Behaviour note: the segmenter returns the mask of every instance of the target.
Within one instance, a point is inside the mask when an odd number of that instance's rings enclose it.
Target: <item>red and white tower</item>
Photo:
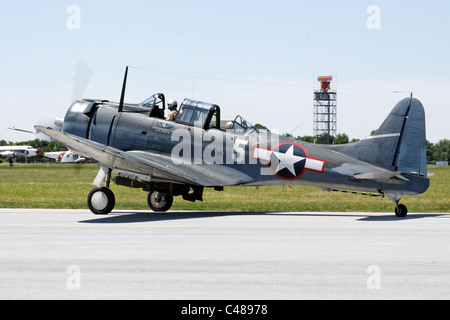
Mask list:
[[[320,90],[316,90],[314,93],[314,135],[317,143],[333,144],[334,141],[337,135],[337,109],[336,90],[332,90],[331,87],[332,76],[322,76],[317,78],[320,83]]]

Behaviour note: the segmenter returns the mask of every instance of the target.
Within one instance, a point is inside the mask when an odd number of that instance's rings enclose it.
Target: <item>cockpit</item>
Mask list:
[[[212,129],[225,130],[225,126],[221,122],[221,113],[220,108],[218,105],[190,99],[185,99],[180,106],[178,111],[178,115],[175,122],[181,124],[201,128],[205,130]],[[153,95],[139,104],[139,107],[146,109],[149,113],[150,117],[154,117],[164,119],[165,103],[165,96],[161,93]],[[258,129],[251,123],[239,115],[238,115],[232,123],[231,127],[226,129],[238,133],[244,133],[250,130],[258,131]]]
[[[165,98],[164,94],[160,93],[157,93],[148,98],[139,104],[139,106],[148,110],[149,114],[150,117],[154,117],[162,119],[164,119],[165,105]]]
[[[153,95],[149,98],[138,104],[132,104],[116,103],[105,100],[96,100],[88,99],[76,101],[68,110],[63,122],[63,131],[68,133],[95,141],[109,146],[115,138],[114,134],[118,129],[116,128],[126,124],[132,126],[139,118],[139,126],[139,132],[147,134],[143,118],[147,117],[155,119],[160,119],[156,124],[160,124],[160,120],[167,121],[165,117],[166,102],[163,94],[159,93]],[[178,109],[178,114],[174,123],[188,126],[200,128],[204,130],[219,130],[223,132],[227,131],[239,134],[245,134],[251,130],[259,131],[252,124],[240,116],[236,117],[230,128],[226,128],[226,122],[221,122],[221,111],[218,105],[189,99],[185,99]],[[136,115],[140,115],[138,119]]]
[[[197,127],[205,130],[212,129],[225,130],[221,123],[221,116],[220,109],[218,105],[187,99],[185,99],[181,105],[176,121],[176,123]],[[244,133],[250,130],[258,130],[255,126],[241,116],[237,116],[233,122],[231,128],[227,128],[236,133]]]
[[[194,100],[185,99],[179,108],[179,112],[175,122],[181,124],[197,127],[206,130],[214,128],[216,129],[220,129],[220,109],[217,105]]]
[[[220,129],[220,109],[217,105],[194,100],[189,99],[185,99],[179,108],[177,117],[175,121],[177,123],[200,128],[207,130],[213,128]],[[150,117],[154,117],[164,119],[165,103],[165,98],[163,94],[159,93],[154,95],[153,95],[139,104],[140,108],[146,109]]]
[[[231,130],[232,130],[237,133],[244,133],[250,130],[254,130],[258,132],[259,131],[255,126],[245,119],[242,116],[238,115],[233,122],[233,124]]]

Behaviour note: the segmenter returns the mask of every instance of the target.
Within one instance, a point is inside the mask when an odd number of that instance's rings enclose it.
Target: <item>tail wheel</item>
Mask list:
[[[408,213],[407,207],[405,205],[401,204],[397,205],[397,206],[395,210],[395,213],[397,217],[402,218],[406,217]]]
[[[105,187],[101,188],[95,188],[89,193],[87,201],[90,209],[94,214],[99,215],[106,215],[110,213],[114,209],[115,203],[115,197],[113,192],[108,188]]]
[[[165,212],[169,210],[172,207],[173,203],[173,196],[166,194],[154,191],[150,192],[149,193],[147,199],[148,204],[151,209],[156,212]]]

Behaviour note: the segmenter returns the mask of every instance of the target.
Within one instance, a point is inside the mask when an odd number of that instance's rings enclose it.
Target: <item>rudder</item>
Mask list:
[[[407,173],[415,174],[427,177],[426,146],[426,135],[425,112],[422,104],[418,99],[412,98],[408,98],[399,102],[394,108],[380,127],[373,135],[368,138],[352,144],[337,146],[333,146],[334,150],[341,152],[356,158],[384,168],[391,171],[397,171]]]
[[[426,141],[426,128],[424,107],[419,100],[412,98],[410,104],[404,119],[404,125],[403,125],[395,155],[394,154],[393,165],[398,171],[421,175],[427,177]]]

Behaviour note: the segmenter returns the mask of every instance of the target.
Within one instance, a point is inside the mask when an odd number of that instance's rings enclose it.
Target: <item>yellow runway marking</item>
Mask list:
[[[178,225],[122,225],[112,225],[106,224],[90,225],[55,225],[35,224],[0,224],[0,227],[39,227],[37,228],[44,227],[58,227],[77,228],[81,228],[85,227],[92,228],[98,227],[103,228],[183,228],[186,226]]]

